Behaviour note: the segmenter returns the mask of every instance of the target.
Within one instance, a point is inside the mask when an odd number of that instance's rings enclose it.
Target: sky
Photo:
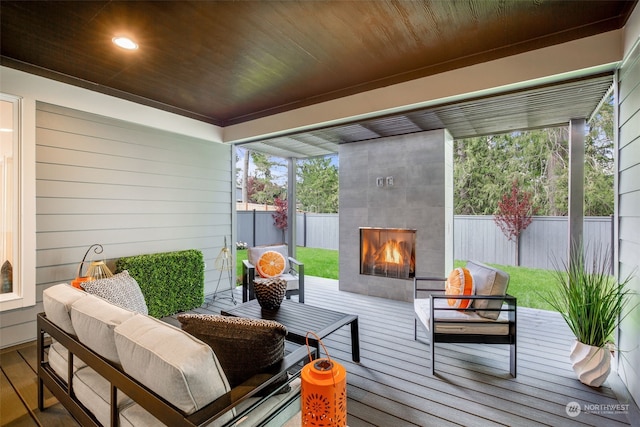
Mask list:
[[[286,184],[287,174],[287,160],[279,157],[273,157],[274,160],[279,162],[286,166],[277,166],[272,169],[272,175],[276,178],[275,182],[280,185]],[[237,181],[240,182],[242,174],[241,172],[244,167],[244,157],[247,150],[239,147],[237,150],[238,159],[236,163],[236,169],[238,170]],[[250,158],[249,165],[249,176],[253,175],[255,171],[255,166]],[[338,166],[339,162],[338,155],[331,155],[331,164]]]

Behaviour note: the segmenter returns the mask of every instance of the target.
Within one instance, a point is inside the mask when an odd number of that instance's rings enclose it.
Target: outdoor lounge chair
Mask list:
[[[416,277],[414,281],[414,339],[417,340],[418,322],[422,325],[429,336],[431,352],[431,373],[435,373],[435,343],[461,343],[506,344],[510,345],[510,374],[516,378],[516,298],[506,293],[510,275],[502,271],[475,261],[469,261],[466,267],[470,272],[475,284],[475,295],[448,295],[444,294],[446,278]],[[472,300],[468,308],[454,308],[449,305],[448,300]],[[429,282],[428,287],[424,287],[423,282]]]
[[[284,273],[279,276],[287,281],[286,299],[290,299],[292,295],[298,295],[298,301],[304,304],[304,264],[292,257],[288,257],[288,248],[286,244],[279,244],[275,245],[267,245],[247,248],[247,260],[243,260],[242,283],[242,293],[243,303],[255,298],[253,284],[256,277],[256,270],[255,265],[262,254],[267,251],[277,251],[283,255],[286,263]]]

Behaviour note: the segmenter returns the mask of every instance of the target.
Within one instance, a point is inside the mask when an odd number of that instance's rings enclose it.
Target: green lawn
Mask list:
[[[540,297],[539,293],[546,293],[555,284],[552,272],[548,270],[520,267],[496,265],[492,265],[510,274],[508,293],[516,297],[518,301],[518,306],[554,310]],[[304,263],[305,275],[334,279],[338,280],[338,251],[332,250],[312,248],[297,247],[297,259]],[[237,277],[241,277],[241,265],[247,254],[247,250],[237,250]],[[464,266],[466,262],[456,261],[455,266]]]
[[[332,250],[312,248],[298,247],[297,250],[296,259],[304,264],[305,275],[321,277],[333,279],[338,279],[338,251]],[[242,261],[247,259],[247,250],[237,250],[237,277],[241,277],[242,271]]]
[[[554,311],[552,307],[543,300],[539,293],[545,294],[555,286],[553,272],[549,270],[491,264],[492,266],[504,271],[511,275],[507,292],[511,295],[517,298],[517,306],[536,308]],[[455,267],[464,266],[467,262],[455,261]]]

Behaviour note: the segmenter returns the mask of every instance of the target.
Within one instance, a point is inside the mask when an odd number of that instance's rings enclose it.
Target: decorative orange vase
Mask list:
[[[301,372],[301,404],[302,426],[333,427],[346,427],[347,417],[346,370],[342,365],[329,359],[318,359],[305,365]]]
[[[88,281],[92,279],[91,277],[75,277],[77,278],[71,281],[71,285],[76,288],[79,289],[83,290],[81,283],[84,282]]]

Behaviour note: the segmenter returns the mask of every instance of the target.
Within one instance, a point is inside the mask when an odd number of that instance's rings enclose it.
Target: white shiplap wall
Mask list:
[[[635,48],[626,59],[619,73],[619,116],[618,209],[619,261],[618,265],[620,277],[625,277],[635,271],[635,277],[632,283],[632,291],[636,293],[631,306],[640,304],[640,237],[640,38]],[[619,333],[619,343],[620,353],[618,373],[625,383],[636,403],[640,403],[640,305],[639,305],[623,321]]]
[[[36,114],[36,307],[1,314],[3,347],[36,337],[35,314],[42,310],[42,291],[52,284],[68,281],[74,277],[79,261],[92,243],[102,243],[107,264],[112,267],[115,259],[123,256],[197,248],[203,252],[207,266],[205,274],[205,294],[213,293],[219,276],[213,265],[226,235],[228,243],[232,242],[232,215],[231,150],[230,146],[50,104],[38,102]],[[221,288],[228,289],[229,285],[224,274]]]

